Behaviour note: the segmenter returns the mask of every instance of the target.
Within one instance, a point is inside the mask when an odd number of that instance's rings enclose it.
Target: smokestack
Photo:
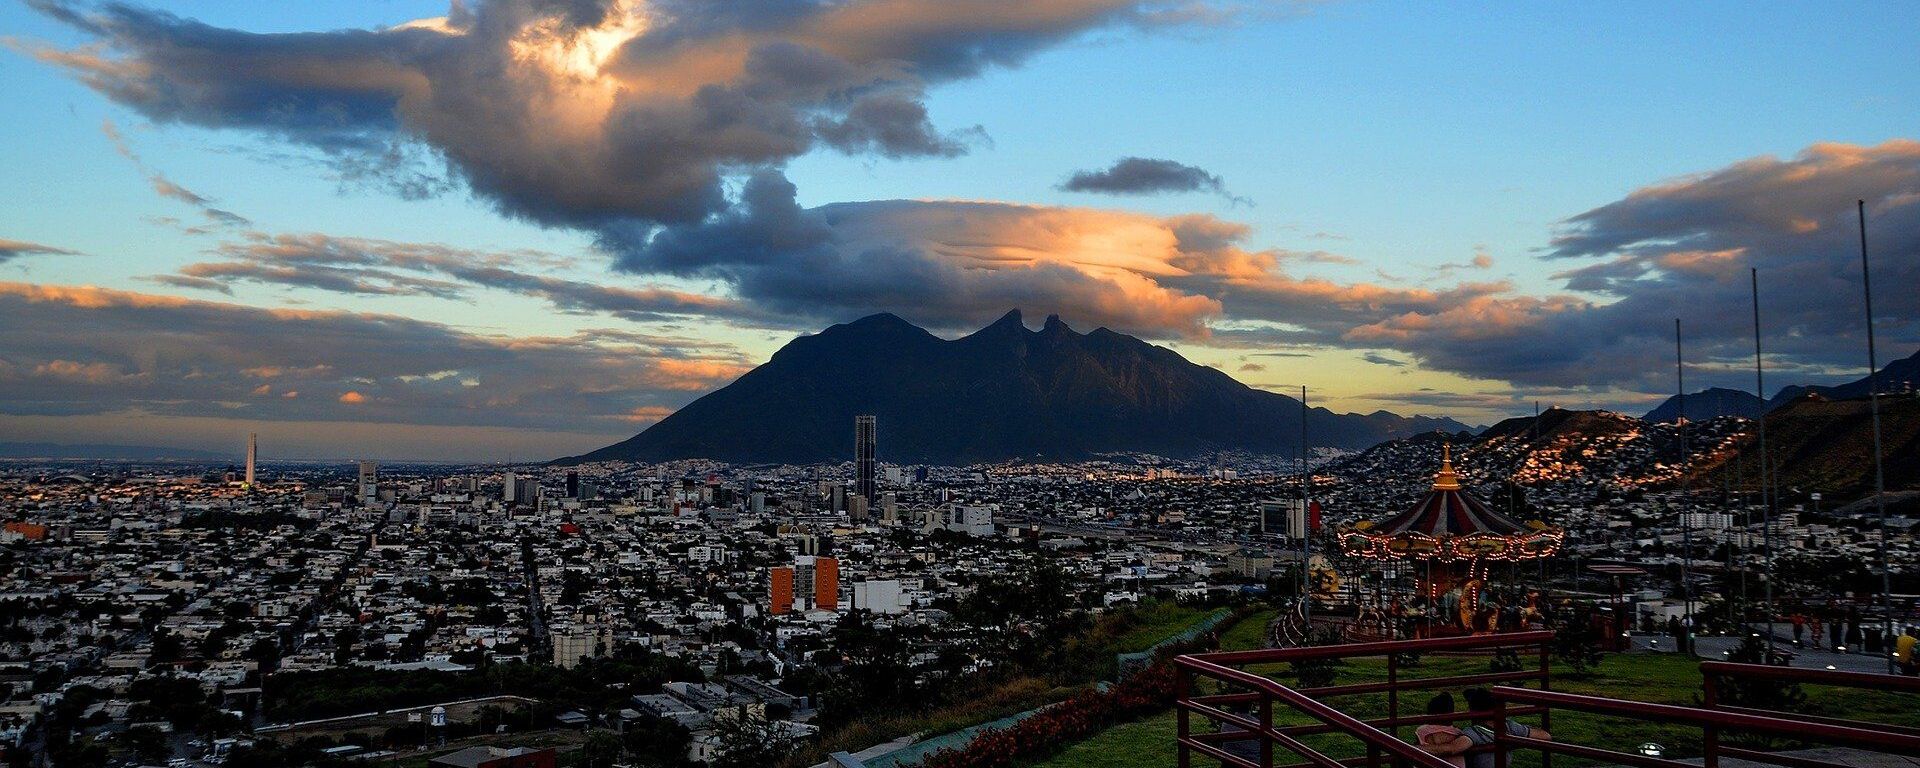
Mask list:
[[[248,446],[246,455],[245,482],[246,487],[250,489],[254,487],[257,455],[257,433],[250,433]]]

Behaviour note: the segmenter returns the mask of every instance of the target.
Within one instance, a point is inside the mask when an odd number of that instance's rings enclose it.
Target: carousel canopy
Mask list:
[[[1544,557],[1552,553],[1564,536],[1563,532],[1539,522],[1520,523],[1493,510],[1464,490],[1450,461],[1450,447],[1443,447],[1443,463],[1428,494],[1409,510],[1378,525],[1363,522],[1343,536],[1343,545],[1350,554],[1377,559],[1468,560],[1517,560]]]
[[[1513,535],[1529,532],[1527,527],[1490,509],[1482,502],[1463,489],[1450,462],[1450,449],[1443,449],[1443,464],[1430,491],[1420,502],[1405,512],[1372,528],[1369,532],[1378,535],[1391,535],[1403,533],[1419,533],[1434,537],[1449,536],[1462,536],[1480,533],[1496,535]]]

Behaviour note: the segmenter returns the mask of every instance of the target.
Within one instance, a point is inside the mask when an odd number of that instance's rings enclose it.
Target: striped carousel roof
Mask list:
[[[1520,523],[1491,509],[1463,489],[1450,461],[1450,447],[1443,447],[1443,464],[1429,493],[1415,506],[1403,513],[1372,528],[1368,533],[1375,536],[1392,536],[1396,534],[1417,533],[1437,538],[1488,534],[1501,536],[1525,533],[1530,529]]]

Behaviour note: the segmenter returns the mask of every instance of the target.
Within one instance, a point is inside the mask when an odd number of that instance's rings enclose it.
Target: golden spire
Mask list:
[[[1459,490],[1461,486],[1450,459],[1450,444],[1443,443],[1443,462],[1432,487],[1433,490]]]

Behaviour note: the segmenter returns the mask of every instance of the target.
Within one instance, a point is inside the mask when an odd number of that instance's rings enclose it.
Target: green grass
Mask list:
[[[1695,662],[1677,655],[1610,656],[1590,678],[1578,679],[1555,675],[1554,690],[1677,705],[1693,705],[1702,680]],[[1033,764],[1034,768],[1142,768],[1174,765],[1175,716],[1171,711],[1119,726],[1068,747],[1053,758]],[[1668,747],[1668,756],[1689,757],[1700,753],[1700,734],[1698,728],[1565,711],[1551,718],[1554,740],[1626,751],[1650,740]],[[1920,710],[1910,696],[1808,686],[1808,698],[1815,714],[1910,726],[1920,725]],[[1402,678],[1431,678],[1487,671],[1487,659],[1427,657],[1418,667],[1402,670]],[[1384,695],[1333,697],[1326,701],[1350,714],[1366,718],[1383,717],[1388,713]],[[1342,669],[1337,684],[1385,680],[1384,659],[1352,660]],[[1364,752],[1355,739],[1329,734],[1306,738],[1310,745],[1336,757],[1357,756]],[[1420,712],[1430,694],[1417,691],[1402,694],[1401,713]],[[1275,712],[1278,724],[1302,724],[1309,720],[1293,711]],[[1538,765],[1538,753],[1516,752],[1512,764],[1521,767]],[[1284,682],[1292,682],[1283,664],[1277,669],[1254,670]],[[1571,767],[1593,763],[1561,756],[1555,765]],[[1246,624],[1245,620],[1223,636],[1223,646]],[[1403,730],[1402,738],[1411,738],[1411,728]]]
[[[1221,634],[1219,644],[1220,650],[1227,651],[1254,650],[1265,647],[1267,627],[1277,615],[1277,610],[1267,609],[1250,614],[1236,623]]]
[[[1116,641],[1117,650],[1122,653],[1143,651],[1189,628],[1213,612],[1212,608],[1191,607],[1168,601],[1146,603],[1130,613],[1132,625],[1119,635]]]

